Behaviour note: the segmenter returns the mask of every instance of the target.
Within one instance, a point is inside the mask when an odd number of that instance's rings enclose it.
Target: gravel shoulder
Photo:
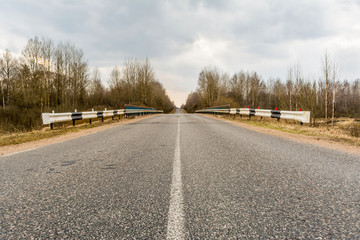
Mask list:
[[[298,134],[289,133],[267,128],[257,127],[240,122],[226,119],[211,115],[204,114],[206,117],[223,121],[245,128],[261,133],[265,134],[284,138],[292,140],[292,141],[310,144],[326,148],[357,155],[360,156],[360,148],[356,146],[348,145],[343,143],[322,139],[318,137],[314,136],[309,136]]]

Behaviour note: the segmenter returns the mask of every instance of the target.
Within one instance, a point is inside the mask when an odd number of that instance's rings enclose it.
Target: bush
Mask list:
[[[41,114],[40,110],[31,109],[25,108],[20,108],[16,106],[9,106],[4,110],[0,110],[0,129],[6,132],[23,131],[30,131],[34,129],[38,129],[42,127],[42,123]]]
[[[360,136],[360,124],[358,123],[350,125],[350,135],[354,137],[359,138]]]

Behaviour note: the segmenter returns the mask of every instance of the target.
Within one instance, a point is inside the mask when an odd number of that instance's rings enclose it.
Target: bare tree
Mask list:
[[[40,51],[41,57],[41,64],[43,65],[44,71],[44,93],[45,105],[48,109],[50,106],[50,98],[52,87],[52,73],[51,75],[52,69],[52,62],[54,50],[54,48],[52,40],[48,39],[43,39],[41,43],[41,53]]]
[[[333,84],[332,88],[333,86],[332,99],[332,127],[334,127],[334,123],[335,109],[335,102],[336,88],[336,84],[337,72],[338,72],[336,67],[336,63],[334,59],[333,63],[332,76]]]
[[[195,112],[195,110],[202,108],[201,100],[201,96],[200,96],[199,92],[193,92],[189,94],[187,98],[186,103],[184,107],[187,112],[192,113],[190,112]]]
[[[122,81],[121,77],[121,73],[118,67],[116,66],[115,66],[112,71],[110,75],[110,77],[108,81],[109,86],[112,90],[112,88],[117,88],[121,86]]]
[[[232,78],[230,80],[230,90],[231,94],[235,99],[235,100],[239,105],[243,104],[244,100],[244,94],[246,77],[244,72],[241,71],[241,72],[234,74]]]
[[[5,111],[6,104],[5,101],[5,93],[4,89],[5,87],[4,80],[2,77],[0,78],[1,82],[0,86],[2,95],[2,101],[3,111]],[[4,68],[4,64],[5,65],[2,58],[1,60],[0,58],[0,70],[2,74]]]
[[[295,83],[294,100],[295,98],[295,109],[298,109],[299,93],[301,84],[303,83],[303,79],[301,67],[299,64],[295,64],[293,68],[293,72]]]
[[[325,104],[325,110],[324,108],[325,114],[325,120],[327,124],[328,116],[328,99],[329,79],[331,75],[331,65],[328,52],[326,51],[324,55],[323,62],[323,71],[325,83],[325,94],[324,98]]]
[[[255,108],[258,103],[258,99],[260,91],[260,88],[263,83],[262,82],[260,78],[256,72],[254,72],[250,77],[249,79],[250,83],[250,99],[251,106]]]
[[[286,83],[287,93],[288,91],[289,103],[289,109],[291,112],[292,108],[292,100],[293,84],[293,71],[291,67],[290,67],[288,71],[288,78]]]
[[[200,72],[198,82],[199,90],[203,99],[205,106],[212,106],[217,99],[219,95],[220,87],[220,73],[218,69],[214,67],[206,67]]]
[[[124,97],[124,93],[125,85],[123,79],[121,78],[121,74],[120,69],[116,66],[115,66],[112,71],[109,78],[108,83],[109,87],[110,101],[112,105],[116,107],[120,107],[126,103],[126,98]]]
[[[14,90],[13,81],[14,78],[16,74],[18,66],[17,65],[17,61],[16,59],[12,57],[12,55],[8,49],[6,49],[0,59],[0,78],[1,82],[2,100],[3,110],[5,110],[7,100],[8,102],[10,98],[10,96]]]
[[[138,76],[137,77],[138,71],[137,72],[138,66],[138,61],[135,59],[129,59],[124,63],[123,70],[123,79],[126,85],[125,90],[127,101],[127,103],[132,103],[135,98],[136,91],[136,87]]]
[[[96,69],[94,69],[92,74],[90,87],[89,90],[90,104],[91,106],[102,105],[104,102],[105,89],[101,81],[101,76],[99,71],[96,67]]]
[[[155,79],[155,75],[150,63],[148,59],[146,59],[143,61],[138,63],[138,67],[137,72],[138,72],[137,77],[138,75],[137,87],[138,91],[137,96],[138,100],[141,104],[148,105],[151,98],[151,87],[150,87],[152,83]]]

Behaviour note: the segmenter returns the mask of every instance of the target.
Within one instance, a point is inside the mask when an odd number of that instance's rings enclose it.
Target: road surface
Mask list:
[[[0,239],[204,239],[355,239],[360,237],[360,157],[306,144],[298,143],[283,138],[266,135],[200,115],[182,114],[156,116],[75,139],[8,156],[0,157]]]

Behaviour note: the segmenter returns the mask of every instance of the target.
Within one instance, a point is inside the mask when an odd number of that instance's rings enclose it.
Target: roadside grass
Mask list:
[[[89,124],[88,120],[76,121],[76,125],[72,127],[72,122],[66,123],[59,123],[55,124],[55,126],[52,131],[48,125],[40,130],[34,130],[30,132],[22,132],[20,131],[11,133],[5,132],[0,132],[0,147],[5,146],[19,144],[38,140],[63,135],[69,133],[78,132],[84,129],[88,129],[93,128],[100,126],[117,122],[120,120],[116,119],[112,120],[112,118],[107,118],[109,119],[104,119],[104,122],[100,122],[102,121],[93,119],[92,124]],[[122,118],[120,121],[127,121]],[[127,119],[131,119],[130,117]]]
[[[254,117],[250,119],[244,116],[241,118],[237,116],[235,119],[226,115],[219,116],[219,117],[234,121],[236,121],[247,124],[252,126],[276,130],[278,131],[308,136],[311,136],[319,140],[320,139],[343,143],[356,146],[360,146],[360,125],[359,120],[350,118],[341,118],[337,119],[333,128],[330,123],[327,127],[323,119],[319,119],[318,123],[314,127],[305,123],[302,127],[299,122],[288,120],[283,120],[277,121],[277,119]]]

